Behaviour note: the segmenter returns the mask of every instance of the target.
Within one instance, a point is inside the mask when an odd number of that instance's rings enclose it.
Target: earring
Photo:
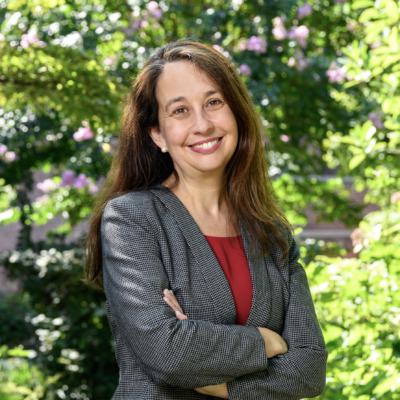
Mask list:
[[[162,147],[161,150],[164,154],[165,153],[169,150],[165,147]]]

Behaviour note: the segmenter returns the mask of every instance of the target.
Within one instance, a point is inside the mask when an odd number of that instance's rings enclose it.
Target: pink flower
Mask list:
[[[287,31],[285,27],[283,22],[283,18],[279,17],[275,17],[272,21],[273,21],[274,28],[272,29],[272,33],[277,40],[282,40],[286,38],[287,36]]]
[[[308,57],[304,57],[304,53],[299,49],[297,49],[295,53],[295,58],[291,57],[287,63],[287,65],[291,67],[294,66],[298,71],[302,71],[303,70],[307,67],[309,62],[309,58]]]
[[[346,76],[345,67],[339,67],[339,65],[334,62],[332,62],[328,70],[326,72],[327,77],[328,75],[329,81],[330,83],[337,82],[341,82]]]
[[[163,14],[162,10],[160,9],[156,9],[152,12],[150,13],[157,19],[161,19]]]
[[[131,19],[130,28],[127,29],[126,32],[130,32],[130,34],[139,29],[142,21],[142,19],[137,19],[132,21]],[[129,31],[127,30],[130,29]]]
[[[224,51],[224,50],[221,46],[217,45],[213,45],[213,48],[222,54]]]
[[[239,50],[242,51],[246,49],[246,43],[244,42],[240,42],[238,45]]]
[[[384,114],[381,112],[378,113],[372,112],[368,114],[368,118],[373,124],[377,129],[383,129],[384,127],[384,125],[381,119],[381,116]]]
[[[147,27],[149,25],[148,21],[144,20],[140,22],[140,27],[143,28]]]
[[[298,7],[297,12],[297,19],[299,20],[311,14],[312,14],[313,10],[309,3],[306,3],[302,6]]]
[[[291,39],[295,39],[301,47],[305,48],[307,43],[306,42],[306,38],[307,38],[309,34],[309,30],[308,29],[305,25],[303,25],[299,26],[291,27],[289,31],[288,38]]]
[[[254,36],[253,36],[247,41],[246,46],[246,48],[255,52],[256,53],[266,53],[267,49],[267,43],[265,39],[260,37]]]
[[[40,41],[39,39],[36,31],[30,30],[27,34],[23,34],[21,38],[21,45],[24,49],[28,48],[30,44],[37,44],[42,47],[46,46],[46,42]]]
[[[290,141],[290,137],[286,135],[282,134],[284,135],[280,135],[280,139],[284,142],[288,142]]]
[[[104,60],[104,64],[109,66],[114,64],[117,58],[116,56],[111,56],[113,57],[109,57]]]
[[[291,67],[296,65],[296,61],[295,58],[292,57],[288,60],[287,65]]]
[[[49,195],[47,194],[43,194],[45,195],[40,196],[35,199],[36,202],[43,203],[48,199],[49,199]]]
[[[61,182],[60,186],[69,186],[73,185],[75,176],[74,172],[70,170],[66,170],[62,175],[62,184]]]
[[[76,131],[73,135],[74,140],[78,141],[79,142],[80,141],[92,139],[95,135],[94,134],[91,130],[86,121],[82,121],[82,125],[85,127],[80,127],[77,132]]]
[[[158,19],[159,19],[162,17],[163,13],[158,4],[156,1],[150,1],[147,5],[147,9],[152,16]]]
[[[0,144],[0,156],[4,155],[7,151],[8,149],[8,147],[7,146],[2,144],[1,146]]]
[[[347,30],[351,31],[352,32],[354,31],[356,27],[356,23],[352,22],[350,24],[349,22],[346,26]]]
[[[400,192],[394,192],[396,193],[392,194],[391,199],[391,203],[395,204],[400,201]]]
[[[78,176],[74,181],[73,186],[76,188],[82,188],[86,187],[89,183],[90,182],[89,178],[84,174],[82,173],[78,175]]]
[[[306,59],[307,58],[302,58],[298,60],[297,69],[300,71],[304,70],[308,65],[308,58]]]
[[[5,153],[5,160],[6,162],[10,162],[14,161],[16,157],[16,153],[12,151],[10,151]]]
[[[89,182],[89,193],[92,194],[96,193],[98,190],[99,189],[98,186],[91,182]]]
[[[147,9],[151,12],[155,11],[154,10],[158,9],[158,3],[155,1],[150,1],[147,5]]]
[[[5,41],[5,38],[3,34],[0,34],[0,42]]]
[[[52,190],[56,187],[56,185],[52,179],[45,179],[44,181],[37,184],[37,188],[41,190],[46,193],[50,192]]]
[[[243,75],[250,76],[251,76],[251,71],[250,67],[246,64],[242,64],[239,66],[239,70]]]
[[[354,229],[350,236],[350,237],[352,241],[352,246],[354,247],[359,244],[362,244],[364,235],[364,232],[359,228],[355,228],[357,229]]]
[[[225,51],[221,46],[217,45],[213,45],[213,48],[222,54],[226,57],[229,57],[229,52]]]
[[[379,42],[375,42],[370,45],[371,49],[375,49],[381,47],[381,43]]]

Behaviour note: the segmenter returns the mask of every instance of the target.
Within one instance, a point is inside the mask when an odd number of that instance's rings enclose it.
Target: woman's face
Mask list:
[[[150,128],[150,134],[157,146],[167,148],[173,160],[176,169],[189,179],[197,179],[203,177],[205,173],[211,176],[215,174],[222,174],[228,162],[234,153],[238,142],[238,131],[235,117],[215,83],[210,80],[206,74],[197,68],[189,61],[179,61],[166,64],[157,84],[156,95],[159,106],[158,116],[159,120],[159,127]]]

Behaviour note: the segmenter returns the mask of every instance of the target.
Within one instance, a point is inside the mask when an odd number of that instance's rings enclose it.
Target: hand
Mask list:
[[[218,385],[211,385],[193,389],[200,393],[226,399],[229,399],[228,391],[226,382]],[[179,304],[172,292],[173,291],[169,292],[167,288],[163,292],[164,296],[164,300],[175,312],[176,316],[179,320],[188,319],[188,317],[184,314],[182,309]]]
[[[268,359],[280,354],[285,354],[288,350],[287,344],[280,335],[273,331],[267,328],[259,327],[258,328],[264,340]]]
[[[188,317],[184,314],[183,313],[182,309],[179,304],[172,292],[173,291],[169,292],[167,288],[163,291],[164,295],[164,300],[175,312],[176,317],[180,320],[188,319]]]
[[[227,387],[227,383],[223,383],[221,384],[215,385],[211,385],[199,388],[195,388],[196,391],[202,394],[208,395],[225,399],[229,399],[228,389]]]

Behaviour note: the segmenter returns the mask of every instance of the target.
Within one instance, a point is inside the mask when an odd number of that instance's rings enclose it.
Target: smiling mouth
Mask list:
[[[222,139],[222,137],[215,139],[215,140],[200,144],[196,145],[191,145],[188,147],[203,149],[208,149],[212,147]]]

